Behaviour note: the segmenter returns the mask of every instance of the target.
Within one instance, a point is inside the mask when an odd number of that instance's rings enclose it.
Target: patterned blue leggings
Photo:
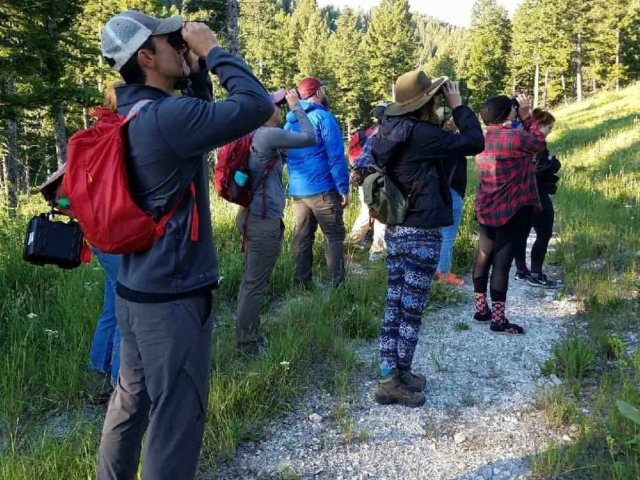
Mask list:
[[[440,228],[429,230],[401,226],[387,228],[385,239],[388,251],[387,256],[388,282],[387,302],[380,340],[380,365],[383,372],[396,368],[403,369],[410,369],[418,340],[422,314],[427,304],[431,283],[439,261],[442,233]]]

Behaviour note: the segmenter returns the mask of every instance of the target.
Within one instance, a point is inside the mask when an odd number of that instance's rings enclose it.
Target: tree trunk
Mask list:
[[[99,66],[97,78],[97,86],[99,91],[103,93],[103,88],[104,80],[103,76],[104,58],[100,52],[98,55],[98,64]],[[97,28],[97,42],[100,42],[102,31],[103,26],[99,25]],[[102,13],[103,11],[103,1],[99,0],[98,5],[99,3],[99,12]]]
[[[17,133],[17,121],[14,117],[7,119],[7,130],[8,152],[4,157],[3,166],[3,173],[5,181],[5,193],[9,209],[9,213],[11,216],[15,215],[18,202],[17,193],[17,170],[18,156]],[[16,95],[16,88],[13,80],[7,80],[7,93],[10,95]]]
[[[535,72],[534,83],[534,94],[533,107],[536,108],[538,107],[539,95],[539,81],[540,71],[539,62],[536,62]]]
[[[620,67],[620,30],[619,26],[616,30],[616,49],[615,66],[616,84],[615,89],[617,93],[620,89],[620,74],[621,76]]]
[[[582,91],[582,54],[581,37],[581,33],[578,33],[577,38],[577,46],[576,69],[576,81],[577,97],[577,101],[582,101],[583,96]]]
[[[64,114],[63,106],[61,102],[52,107],[52,114],[54,122],[54,130],[58,168],[62,167],[66,163],[67,151],[67,139]]]
[[[237,55],[239,51],[238,38],[238,0],[228,0],[228,11],[227,28],[230,40],[230,50],[232,54]]]
[[[549,78],[550,74],[549,67],[546,67],[545,74],[545,78],[542,103],[543,108],[547,107],[548,90]]]
[[[391,94],[392,102],[394,102],[396,101],[395,82],[395,67],[392,68],[391,88]]]
[[[597,82],[595,78],[592,78],[592,91],[594,94],[597,90]]]
[[[566,86],[565,77],[563,73],[561,76],[561,80],[563,95],[565,105],[568,105],[568,102],[566,92]]]
[[[27,202],[30,202],[31,199],[30,194],[30,167],[29,156],[25,154],[24,165],[24,178],[25,192],[27,196]]]
[[[85,106],[82,107],[82,111],[83,125],[84,129],[88,129],[90,125],[90,114],[89,109]],[[84,88],[86,85],[85,79],[83,74],[81,72],[79,75],[80,81],[80,85]]]

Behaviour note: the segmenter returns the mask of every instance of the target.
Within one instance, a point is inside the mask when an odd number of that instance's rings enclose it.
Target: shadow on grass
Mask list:
[[[568,151],[583,148],[596,142],[604,135],[610,136],[615,134],[622,130],[626,129],[640,118],[640,113],[635,112],[620,117],[605,120],[592,127],[577,128],[573,128],[562,133],[553,140],[553,147],[560,151]]]

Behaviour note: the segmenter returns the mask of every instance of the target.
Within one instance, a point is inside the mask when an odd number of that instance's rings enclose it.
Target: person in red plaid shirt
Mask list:
[[[488,99],[481,112],[482,119],[487,126],[485,137],[485,150],[475,158],[480,181],[475,204],[476,219],[479,223],[480,236],[477,256],[473,271],[476,312],[473,318],[480,323],[491,323],[491,332],[509,334],[524,334],[524,329],[520,326],[509,322],[505,315],[505,308],[510,270],[516,246],[525,239],[529,232],[531,215],[541,207],[535,177],[534,156],[545,147],[545,138],[532,116],[528,97],[519,95],[516,102],[505,95]],[[491,266],[490,290],[492,309],[487,304],[487,290]],[[523,128],[512,128],[511,123],[520,118]]]

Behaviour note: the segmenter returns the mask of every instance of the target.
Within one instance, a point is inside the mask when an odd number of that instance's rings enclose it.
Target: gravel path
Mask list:
[[[413,369],[427,375],[426,405],[417,409],[378,405],[370,399],[376,383],[377,341],[357,346],[358,355],[366,365],[355,395],[345,399],[320,391],[312,391],[293,412],[265,427],[263,441],[241,444],[234,459],[202,479],[323,479],[352,480],[367,479],[490,480],[531,478],[526,456],[545,449],[550,438],[562,443],[571,441],[571,429],[552,431],[545,426],[541,412],[535,408],[535,392],[550,380],[540,378],[538,363],[549,357],[553,345],[559,342],[569,324],[578,314],[578,304],[570,298],[554,299],[555,292],[533,288],[520,281],[511,280],[507,310],[508,319],[526,328],[526,335],[519,338],[490,334],[488,326],[474,324],[470,281],[469,277],[463,291],[469,292],[469,301],[462,306],[450,307],[430,313],[425,317]]]

